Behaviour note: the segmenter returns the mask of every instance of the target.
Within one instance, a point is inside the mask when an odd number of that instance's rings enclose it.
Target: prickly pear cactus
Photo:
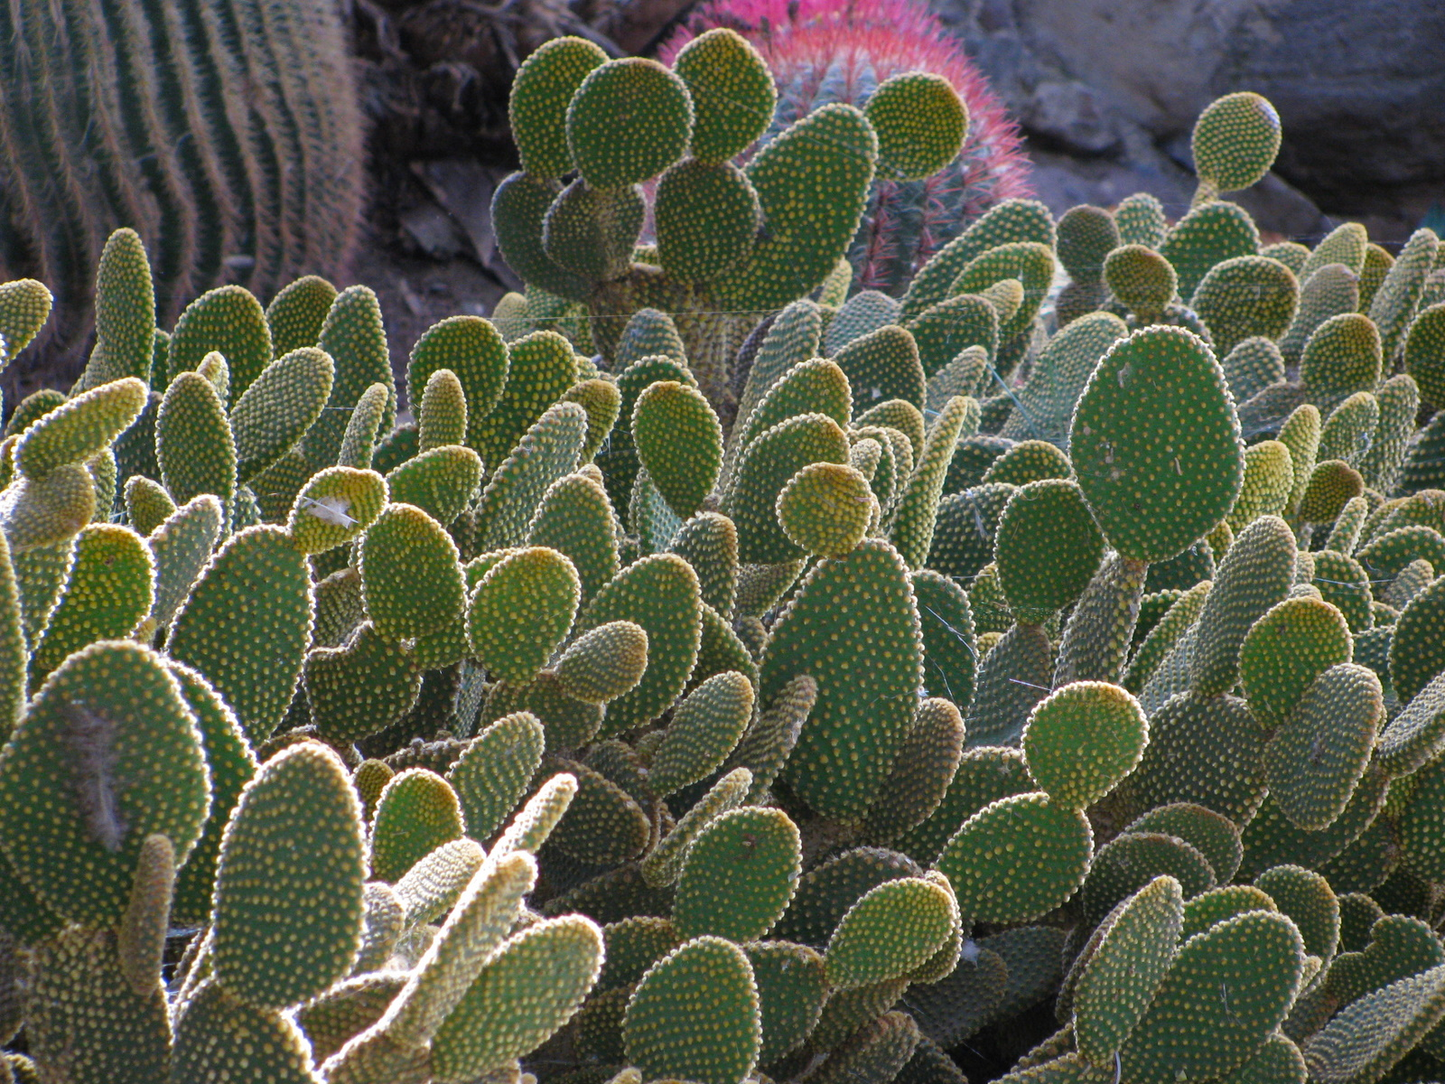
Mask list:
[[[1422,232],[1361,302],[1324,316],[1330,277],[1364,275],[1372,252],[1358,230],[1335,231],[1312,251],[1259,246],[1247,214],[1211,196],[1171,229],[1146,198],[1053,219],[1032,201],[1005,201],[943,248],[895,299],[877,291],[802,300],[779,286],[794,234],[712,222],[692,199],[703,192],[846,246],[855,206],[785,205],[802,170],[866,191],[876,169],[915,174],[955,150],[959,119],[934,79],[879,85],[865,115],[835,104],[784,130],[737,170],[774,87],[744,39],[718,31],[695,40],[670,69],[564,38],[532,55],[514,99],[523,164],[498,205],[532,208],[540,282],[499,317],[443,320],[416,343],[407,379],[419,425],[398,426],[385,331],[370,291],[301,280],[265,310],[235,290],[207,295],[158,339],[142,249],[122,234],[103,258],[98,356],[78,387],[20,403],[0,451],[0,1025],[5,1071],[18,1080],[337,1084],[958,1082],[957,1056],[993,1079],[1173,1084],[1267,1081],[1412,1084],[1445,1076],[1445,950],[1438,933],[1445,868],[1445,495],[1433,480],[1436,315],[1422,268],[1439,246]],[[606,295],[719,264],[737,258],[706,287],[784,307],[745,344],[736,417],[711,397],[727,335],[664,292]],[[1225,192],[1255,176],[1273,154],[1258,102],[1224,99],[1195,132],[1201,180]],[[562,334],[569,283],[618,267],[596,295],[624,315],[599,366]],[[0,285],[0,336],[24,342],[45,318],[41,293]],[[637,207],[653,197],[659,247],[637,246]]]

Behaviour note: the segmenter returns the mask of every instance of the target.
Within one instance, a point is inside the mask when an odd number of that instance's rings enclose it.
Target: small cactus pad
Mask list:
[[[574,165],[593,188],[612,188],[636,184],[658,174],[684,153],[693,121],[693,106],[684,82],[655,61],[632,57],[605,62],[587,74],[573,95],[566,112],[567,145]]]
[[[953,85],[940,75],[916,71],[896,75],[881,83],[868,99],[865,115],[878,135],[880,174],[891,180],[922,180],[939,171],[957,155],[967,135],[969,124],[968,112]]]
[[[288,748],[266,763],[243,791],[221,844],[213,916],[215,973],[230,992],[261,1008],[281,1009],[314,996],[348,972],[360,947],[365,851],[361,828],[361,811],[344,767],[333,753],[317,743],[304,742]],[[293,921],[298,908],[309,914],[305,925]],[[284,848],[275,845],[281,838],[290,841]]]
[[[742,152],[764,133],[773,118],[777,94],[766,62],[746,39],[731,29],[717,27],[698,36],[678,52],[672,67],[688,88],[696,114],[689,148],[694,158],[707,163],[723,162]]]
[[[1059,806],[1042,793],[1028,793],[996,800],[969,818],[945,847],[936,864],[953,886],[964,918],[978,921],[1008,923],[1024,922],[1041,916],[1069,899],[1083,882],[1093,851],[1092,833],[1082,812]]]
[[[1200,114],[1193,131],[1192,144],[1196,172],[1202,184],[1207,185],[1216,193],[1243,189],[1255,184],[1268,172],[1280,147],[1282,133],[1279,115],[1268,100],[1256,93],[1238,92],[1218,98]]]
[[[950,892],[939,885],[920,878],[904,878],[885,882],[866,893],[846,912],[829,941],[825,957],[827,978],[834,989],[858,987],[906,975],[924,963],[943,946],[957,920],[956,905]]]
[[[8,799],[0,805],[0,839],[10,861],[47,905],[67,918],[93,925],[114,924],[125,910],[139,856],[148,835],[168,835],[181,862],[201,834],[209,799],[208,775],[194,718],[161,658],[143,646],[125,641],[103,641],[78,651],[57,668],[30,704],[0,758],[0,785]]]
[[[533,546],[512,552],[487,571],[472,594],[467,613],[467,636],[476,657],[497,679],[524,686],[536,676],[571,627],[580,595],[580,581],[569,559],[552,549]]]
[[[806,553],[823,557],[843,557],[862,540],[873,516],[877,514],[877,502],[865,477],[851,466],[828,463],[814,463],[805,467],[792,477],[779,493],[777,503],[778,522],[789,539]]]
[[[741,942],[759,940],[773,927],[792,899],[801,869],[801,844],[797,828],[782,810],[749,807],[725,812],[706,825],[688,848],[677,890],[673,921],[679,938],[714,935]]]
[[[1029,772],[1054,803],[1064,808],[1084,809],[1102,797],[1138,763],[1147,742],[1148,724],[1136,699],[1117,685],[1091,681],[1064,685],[1035,706],[1021,740]]]
[[[698,1084],[742,1084],[755,1065],[761,1042],[758,993],[747,957],[737,946],[720,938],[708,936],[689,941],[658,962],[646,974],[629,1000],[623,1025],[627,1061],[641,1069],[646,1080],[670,1079],[692,1081]]]
[[[1159,327],[1140,331],[1110,349],[1091,376],[1076,410],[1070,437],[1071,456],[1079,475],[1079,484],[1107,539],[1121,555],[1145,561],[1158,561],[1174,556],[1214,528],[1231,508],[1242,486],[1243,460],[1238,424],[1222,373],[1208,348],[1194,334],[1179,328]]]
[[[1156,877],[1117,909],[1102,927],[1102,937],[1087,962],[1073,992],[1075,1039],[1081,1054],[1094,1066],[1106,1067],[1143,1016],[1173,962],[1185,912],[1179,882],[1167,875]]]

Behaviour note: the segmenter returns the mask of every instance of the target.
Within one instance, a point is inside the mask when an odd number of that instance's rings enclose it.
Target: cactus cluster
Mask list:
[[[1005,199],[1030,197],[1029,167],[1016,126],[975,66],[927,7],[904,0],[809,0],[801,3],[782,0],[730,0],[699,5],[659,52],[665,60],[697,36],[719,25],[737,31],[759,50],[773,76],[780,103],[764,141],[823,104],[842,102],[864,108],[879,84],[896,74],[921,71],[944,77],[956,89],[969,114],[969,133],[960,151],[941,168],[919,179],[900,179],[880,171],[847,255],[857,287],[899,296],[919,267],[988,209]]]
[[[1359,280],[1371,250],[1355,230],[1338,231],[1302,257],[1264,253],[1239,207],[1207,198],[1171,227],[1142,196],[1057,223],[1034,201],[1003,201],[925,264],[901,299],[863,290],[835,307],[797,296],[750,335],[734,418],[719,417],[674,314],[648,304],[625,321],[604,369],[557,331],[519,328],[519,312],[445,319],[417,340],[406,375],[415,422],[398,423],[386,337],[372,292],[300,279],[265,309],[237,286],[205,293],[159,336],[148,263],[135,233],[113,235],[99,264],[97,352],[72,393],[42,392],[14,406],[0,455],[0,1037],[13,1048],[0,1065],[15,1080],[337,1084],[963,1082],[949,1052],[1023,1025],[1042,1040],[999,1067],[1008,1082],[1416,1084],[1445,1074],[1445,634],[1445,492],[1416,483],[1437,465],[1440,435],[1415,423],[1445,369],[1428,285],[1439,241],[1420,231],[1363,302],[1313,320],[1294,365],[1282,353],[1304,306],[1299,274]],[[722,151],[739,146],[688,65],[602,64],[564,38],[520,82],[515,106],[585,118],[620,92],[675,141],[588,140],[588,125],[534,128],[515,190],[548,194],[545,224],[610,260],[599,225],[639,213],[635,177],[727,176]],[[42,325],[50,294],[23,280],[0,287],[0,336],[20,345]],[[905,158],[929,140],[898,144],[843,106],[819,112]],[[1220,190],[1233,185],[1231,121],[1202,161]],[[766,91],[760,69],[718,62],[702,72]],[[748,61],[741,39],[717,32],[694,47]],[[572,163],[598,182],[551,185]],[[1080,289],[1053,292],[1056,262]]]
[[[53,289],[58,312],[43,336],[49,362],[80,360],[92,327],[92,286],[106,236],[118,226],[131,226],[144,238],[155,258],[155,302],[161,323],[169,327],[192,297],[218,284],[236,283],[266,297],[301,273],[342,274],[357,237],[363,194],[361,112],[341,14],[329,0],[180,0],[162,3],[100,0],[85,4],[23,3],[0,12],[0,280],[34,275]]]
[[[736,31],[718,26],[678,49],[669,66],[643,58],[608,60],[600,47],[579,38],[558,38],[539,49],[518,69],[509,113],[522,167],[497,188],[492,210],[501,252],[528,284],[529,296],[508,298],[509,319],[545,324],[549,317],[571,322],[573,340],[594,346],[619,373],[628,353],[623,339],[630,316],[647,307],[673,314],[699,388],[731,423],[733,353],[762,316],[816,291],[844,295],[852,276],[846,257],[877,177],[900,182],[925,180],[957,158],[969,130],[969,113],[953,84],[943,75],[907,70],[882,81],[856,105],[840,99],[804,109],[778,132],[771,132],[779,101],[772,74],[759,52]],[[740,167],[735,161],[767,134],[772,137]]]

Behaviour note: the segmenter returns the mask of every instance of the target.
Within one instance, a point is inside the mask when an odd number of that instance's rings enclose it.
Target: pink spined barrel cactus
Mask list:
[[[665,64],[692,38],[716,26],[730,27],[752,42],[770,66],[780,95],[777,114],[759,147],[794,120],[831,101],[864,106],[878,84],[900,72],[920,70],[948,77],[966,104],[970,115],[969,135],[957,159],[924,181],[875,181],[869,205],[849,253],[856,289],[873,289],[900,296],[920,265],[983,213],[1003,199],[1030,196],[1029,164],[1016,126],[961,47],[925,5],[914,0],[711,0],[699,6],[659,51]]]

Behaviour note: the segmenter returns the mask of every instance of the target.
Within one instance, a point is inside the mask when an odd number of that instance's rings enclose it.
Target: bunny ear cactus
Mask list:
[[[494,210],[502,251],[527,280],[589,305],[603,354],[617,355],[621,327],[616,315],[651,307],[675,312],[703,392],[715,406],[730,416],[729,358],[739,331],[707,310],[763,310],[784,305],[820,285],[834,269],[858,226],[879,154],[875,125],[851,105],[826,106],[767,143],[742,169],[731,162],[762,134],[771,119],[775,94],[771,77],[756,50],[732,30],[716,29],[679,52],[672,69],[642,58],[607,60],[581,40],[554,44],[524,62],[513,92],[512,112],[524,169],[498,189]],[[880,86],[874,113],[895,169],[915,173],[955,154],[967,124],[963,107],[947,82],[920,73]],[[646,214],[646,198],[634,186],[659,177],[653,203],[657,245],[649,263],[634,259],[634,245]],[[574,168],[579,178],[561,190],[555,178]],[[800,201],[793,196],[804,189],[818,193]],[[543,132],[565,130],[565,141]]]
[[[1263,178],[1273,164],[1281,143],[1282,131],[1278,113],[1267,99],[1252,92],[1239,92],[1219,98],[1202,112],[1193,130],[1192,147],[1199,184],[1193,202],[1196,207],[1224,192],[1247,188]]]

